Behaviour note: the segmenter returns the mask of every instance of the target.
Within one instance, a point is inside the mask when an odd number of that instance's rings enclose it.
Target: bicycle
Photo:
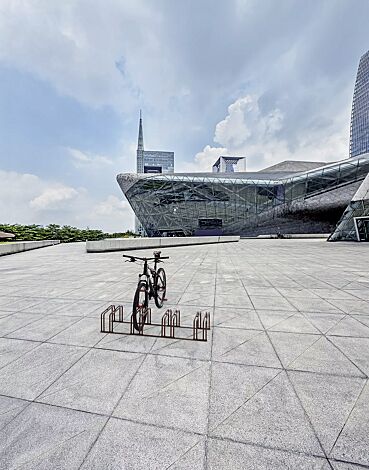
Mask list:
[[[132,316],[134,328],[140,333],[143,329],[146,317],[146,316],[140,320],[138,317],[139,312],[148,308],[149,299],[154,298],[156,306],[161,309],[165,300],[166,288],[166,275],[164,269],[162,268],[157,269],[157,264],[161,262],[164,259],[169,259],[170,256],[162,257],[160,251],[153,253],[154,257],[150,258],[127,255],[123,255],[123,257],[128,258],[127,262],[135,262],[139,260],[144,262],[143,269],[143,273],[139,275],[139,279],[133,302]],[[153,268],[148,265],[148,261],[154,261],[154,266]]]

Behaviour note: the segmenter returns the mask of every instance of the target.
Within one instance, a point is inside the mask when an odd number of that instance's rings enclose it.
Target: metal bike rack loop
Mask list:
[[[138,323],[140,326],[140,331],[135,330],[133,322],[133,315],[130,316],[129,320],[124,320],[124,307],[121,305],[109,305],[101,314],[101,332],[126,335],[134,335],[161,338],[167,338],[181,340],[207,341],[210,328],[210,312],[204,312],[198,311],[195,315],[191,326],[185,326],[181,324],[181,313],[179,309],[167,309],[162,316],[160,323],[152,323],[152,313],[151,308],[143,308],[138,311]],[[116,324],[124,324],[129,325],[129,330],[125,331],[118,331],[115,327]],[[160,334],[154,334],[155,327],[160,327]],[[192,330],[192,335],[185,331]],[[152,327],[147,330],[147,326]]]

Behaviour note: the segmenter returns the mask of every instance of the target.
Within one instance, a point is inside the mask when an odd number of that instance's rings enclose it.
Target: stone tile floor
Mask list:
[[[62,245],[0,258],[0,469],[85,469],[194,469],[300,469],[343,470],[369,468],[369,248],[367,244],[343,243],[331,244],[318,240],[243,240],[238,243],[165,249],[170,259],[165,265],[168,278],[168,306],[179,308],[187,322],[200,309],[211,311],[214,326],[207,343],[100,334],[99,313],[110,303],[120,303],[130,308],[139,266],[123,262],[121,253],[86,254],[83,244]],[[154,319],[159,320],[163,311],[153,308]]]

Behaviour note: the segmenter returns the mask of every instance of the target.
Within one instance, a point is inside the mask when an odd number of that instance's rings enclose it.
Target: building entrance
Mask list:
[[[369,242],[369,216],[364,216],[366,217],[356,217],[355,220],[355,225],[358,241],[365,241]]]

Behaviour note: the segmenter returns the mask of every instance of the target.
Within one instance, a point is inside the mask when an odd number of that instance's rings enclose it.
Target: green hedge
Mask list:
[[[0,231],[11,233],[16,236],[11,241],[20,240],[24,241],[47,240],[53,239],[58,240],[64,243],[91,240],[100,240],[106,238],[119,238],[136,236],[133,232],[129,231],[120,233],[105,233],[101,230],[85,229],[78,229],[78,228],[66,225],[62,226],[54,224],[50,224],[46,226],[36,225],[24,225],[16,224],[12,225],[8,224],[0,224]]]

